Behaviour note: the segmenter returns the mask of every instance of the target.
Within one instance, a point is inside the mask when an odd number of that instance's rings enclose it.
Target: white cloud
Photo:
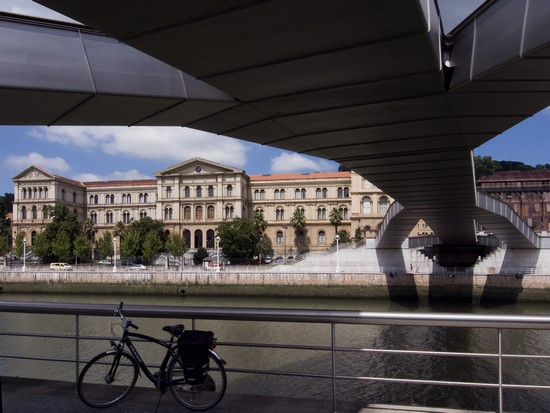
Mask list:
[[[37,3],[36,3],[31,0],[2,0],[0,6],[0,10],[11,13],[29,16],[39,17],[61,21],[66,21],[73,22],[73,20]]]
[[[26,155],[8,155],[5,159],[5,165],[9,168],[18,171],[25,169],[32,165],[38,166],[55,173],[65,173],[71,169],[65,160],[59,157],[53,157],[49,158],[35,152],[32,152]]]
[[[81,182],[100,181],[123,180],[131,180],[150,179],[154,178],[151,176],[145,175],[134,169],[126,171],[116,171],[108,175],[99,175],[92,173],[84,173],[75,175],[71,178]]]
[[[246,155],[249,150],[249,146],[243,142],[230,138],[188,128],[172,127],[86,127],[74,126],[72,127],[40,127],[32,130],[31,136],[50,142],[66,145],[72,145],[90,150],[99,150],[113,157],[121,156],[152,160],[159,160],[173,162],[179,162],[183,159],[199,157],[243,168],[247,161]]]
[[[326,171],[335,170],[334,166],[331,162],[326,160],[313,158],[294,153],[283,153],[271,160],[271,173],[291,173],[296,172],[319,171]]]

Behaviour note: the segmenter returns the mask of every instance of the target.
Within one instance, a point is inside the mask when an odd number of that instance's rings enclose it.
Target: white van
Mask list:
[[[51,263],[50,266],[50,270],[65,271],[72,271],[72,266],[66,263]]]

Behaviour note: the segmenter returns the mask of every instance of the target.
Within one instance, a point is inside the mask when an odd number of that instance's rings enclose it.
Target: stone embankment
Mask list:
[[[407,273],[401,274],[334,272],[299,272],[229,271],[212,272],[203,270],[179,272],[171,271],[74,271],[67,272],[47,271],[28,271],[0,271],[0,292],[12,293],[130,294],[207,295],[211,296],[222,295],[321,297],[351,297],[405,299],[454,299],[466,301],[474,301],[495,299],[509,301],[541,301],[547,299],[550,276],[538,275],[476,275],[459,273],[438,275],[434,274]]]

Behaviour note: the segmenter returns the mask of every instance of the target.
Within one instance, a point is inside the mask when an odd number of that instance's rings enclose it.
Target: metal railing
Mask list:
[[[336,380],[354,380],[375,382],[485,388],[492,388],[498,391],[498,412],[503,413],[503,394],[505,389],[539,389],[550,390],[550,386],[546,385],[505,383],[503,379],[504,373],[503,360],[508,359],[550,359],[549,355],[532,354],[528,355],[504,353],[502,330],[516,329],[521,330],[550,330],[550,317],[544,316],[429,313],[413,313],[367,312],[343,310],[312,310],[244,308],[156,306],[126,305],[125,314],[132,317],[163,319],[191,319],[194,328],[196,320],[219,320],[325,324],[330,324],[330,345],[297,345],[266,343],[234,342],[219,342],[220,346],[251,348],[251,347],[281,349],[306,350],[321,350],[330,352],[330,374],[316,374],[297,371],[293,372],[272,370],[229,367],[227,372],[291,376],[330,379],[332,383],[332,409],[336,411],[337,397]],[[497,330],[498,342],[496,352],[468,352],[373,348],[350,348],[337,346],[336,325],[347,325],[484,328]],[[481,358],[497,360],[498,377],[496,382],[472,382],[410,378],[376,377],[337,375],[337,354],[346,352],[385,354],[426,357],[432,356]],[[64,354],[57,357],[37,357],[8,354],[0,354],[0,358],[6,358],[74,363],[77,376],[81,366],[86,360],[81,358],[79,350],[81,340],[99,340],[107,337],[87,336],[80,333],[80,316],[102,316],[107,317],[113,315],[113,305],[97,304],[78,304],[0,301],[0,313],[11,313],[66,315],[75,317],[75,334],[22,333],[6,331],[0,332],[0,336],[36,337],[62,339],[75,341],[75,356]]]

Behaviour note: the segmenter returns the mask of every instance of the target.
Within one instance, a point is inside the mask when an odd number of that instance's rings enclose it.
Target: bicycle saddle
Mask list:
[[[168,326],[164,326],[162,329],[162,330],[167,332],[176,337],[179,337],[185,329],[184,325],[182,324],[178,324],[176,325]]]

